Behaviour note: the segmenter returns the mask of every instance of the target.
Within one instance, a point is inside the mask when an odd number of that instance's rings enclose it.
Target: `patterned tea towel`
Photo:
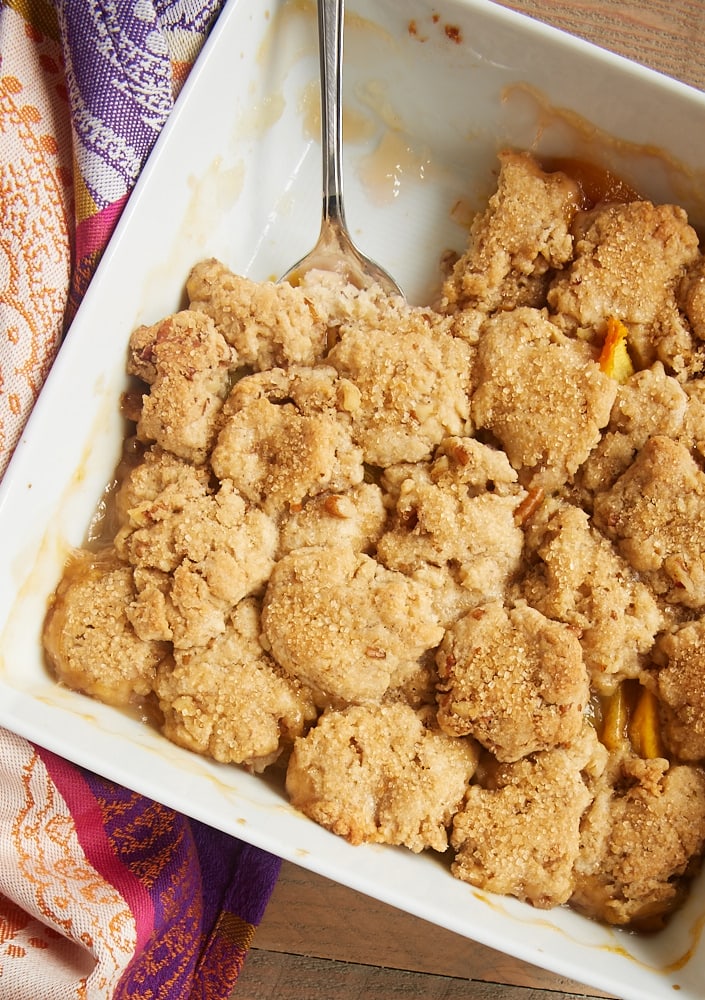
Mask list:
[[[0,999],[5,1000],[227,1000],[278,876],[279,860],[74,765],[0,728]],[[61,341],[135,182],[183,82],[219,12],[223,0],[0,0],[0,478]]]

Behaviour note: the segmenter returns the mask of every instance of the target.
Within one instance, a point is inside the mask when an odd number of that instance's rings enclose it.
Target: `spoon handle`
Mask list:
[[[345,226],[343,199],[342,154],[342,75],[344,0],[318,0],[318,19],[321,91],[321,128],[323,177],[322,181],[323,201],[322,212],[324,222],[329,222],[336,226]]]
[[[296,285],[301,282],[302,276],[313,270],[333,271],[358,288],[369,288],[372,284],[379,285],[389,295],[403,296],[399,286],[387,272],[361,252],[354,243],[347,228],[343,202],[342,153],[342,84],[344,0],[317,0],[321,93],[322,189],[322,215],[319,236],[314,248],[285,273],[282,278]]]

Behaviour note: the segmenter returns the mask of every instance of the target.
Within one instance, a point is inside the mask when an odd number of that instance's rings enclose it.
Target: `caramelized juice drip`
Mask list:
[[[96,511],[90,523],[85,541],[86,548],[97,551],[111,545],[119,527],[119,523],[117,507],[117,497],[121,485],[131,469],[139,463],[144,451],[144,447],[133,435],[125,438],[122,455],[113,480],[107,485],[97,506]]]
[[[609,202],[625,203],[642,200],[642,196],[620,177],[605,167],[578,158],[568,157],[555,157],[542,159],[542,168],[548,172],[562,171],[570,177],[578,184],[582,198],[581,208],[589,209],[600,203]]]

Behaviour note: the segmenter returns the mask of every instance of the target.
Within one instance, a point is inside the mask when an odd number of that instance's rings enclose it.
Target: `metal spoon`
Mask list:
[[[346,224],[343,197],[342,156],[342,76],[344,0],[318,0],[318,24],[321,91],[321,133],[323,160],[322,186],[323,190],[322,219],[319,237],[315,247],[285,273],[281,279],[297,285],[305,273],[313,269],[335,271],[360,288],[366,288],[377,282],[388,294],[403,295],[400,287],[385,270],[361,252],[353,242]]]

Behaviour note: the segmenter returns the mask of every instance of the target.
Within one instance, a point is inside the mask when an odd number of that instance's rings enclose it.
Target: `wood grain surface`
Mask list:
[[[388,1000],[410,998],[417,1000],[547,1000],[604,995],[474,943],[285,862],[278,884],[231,1000]],[[604,47],[705,91],[705,50],[699,41],[705,33],[705,0],[578,0],[568,3],[557,0],[518,0],[502,4]]]
[[[691,85],[705,90],[705,53],[700,42],[705,28],[705,4],[700,0],[641,0],[637,2],[618,0],[577,0],[571,4],[554,0],[515,0],[501,5],[529,15]]]

